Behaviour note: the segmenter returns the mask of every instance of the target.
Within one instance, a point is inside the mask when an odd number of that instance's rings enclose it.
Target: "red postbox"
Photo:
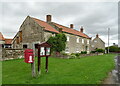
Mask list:
[[[24,53],[24,59],[25,57],[24,61],[27,63],[33,63],[34,61],[33,49],[26,49]]]

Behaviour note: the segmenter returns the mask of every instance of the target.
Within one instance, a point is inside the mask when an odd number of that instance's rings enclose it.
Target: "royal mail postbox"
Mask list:
[[[33,63],[34,62],[34,58],[33,49],[26,49],[24,53],[24,59],[25,57],[24,61],[27,63]]]

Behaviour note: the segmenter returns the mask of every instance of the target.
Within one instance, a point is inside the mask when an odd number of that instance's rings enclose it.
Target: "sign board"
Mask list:
[[[50,49],[51,45],[50,45],[46,42],[39,44],[38,47],[39,53],[37,54],[40,54],[40,57],[50,56]]]

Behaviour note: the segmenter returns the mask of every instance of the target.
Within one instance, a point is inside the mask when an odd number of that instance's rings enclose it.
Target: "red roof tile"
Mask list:
[[[5,39],[0,31],[0,40],[5,40]]]
[[[35,18],[30,17],[33,19],[41,26],[46,27],[44,29],[47,31],[55,32],[56,33],[60,33],[56,30],[46,22],[43,21]]]
[[[5,39],[5,44],[11,44],[12,40],[13,39]]]
[[[83,33],[74,29],[69,28],[59,24],[53,22],[53,24],[60,28],[62,28],[62,31],[65,32],[69,33],[80,36],[87,38],[91,38],[90,37]]]

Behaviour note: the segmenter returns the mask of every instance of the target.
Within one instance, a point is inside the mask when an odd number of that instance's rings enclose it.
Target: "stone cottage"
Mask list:
[[[83,32],[83,27],[80,28],[80,31],[78,31],[74,29],[74,25],[72,24],[70,24],[70,27],[67,27],[59,24],[52,21],[52,17],[51,15],[47,15],[46,17],[46,21],[45,21],[35,18],[28,16],[27,17],[22,24],[19,29],[19,30],[13,39],[12,44],[12,48],[18,49],[19,48],[37,48],[37,46],[39,43],[47,41],[50,36],[55,36],[55,34],[61,33],[61,32],[65,34],[67,38],[67,43],[65,53],[77,53],[83,51],[87,51],[89,54],[90,50],[90,40],[92,39]]]
[[[11,48],[11,45],[12,39],[4,38],[4,37],[0,31],[0,45],[2,45],[2,48]]]
[[[94,51],[96,49],[105,49],[105,42],[100,38],[98,34],[97,33],[96,38],[94,38],[91,42],[91,51]]]

